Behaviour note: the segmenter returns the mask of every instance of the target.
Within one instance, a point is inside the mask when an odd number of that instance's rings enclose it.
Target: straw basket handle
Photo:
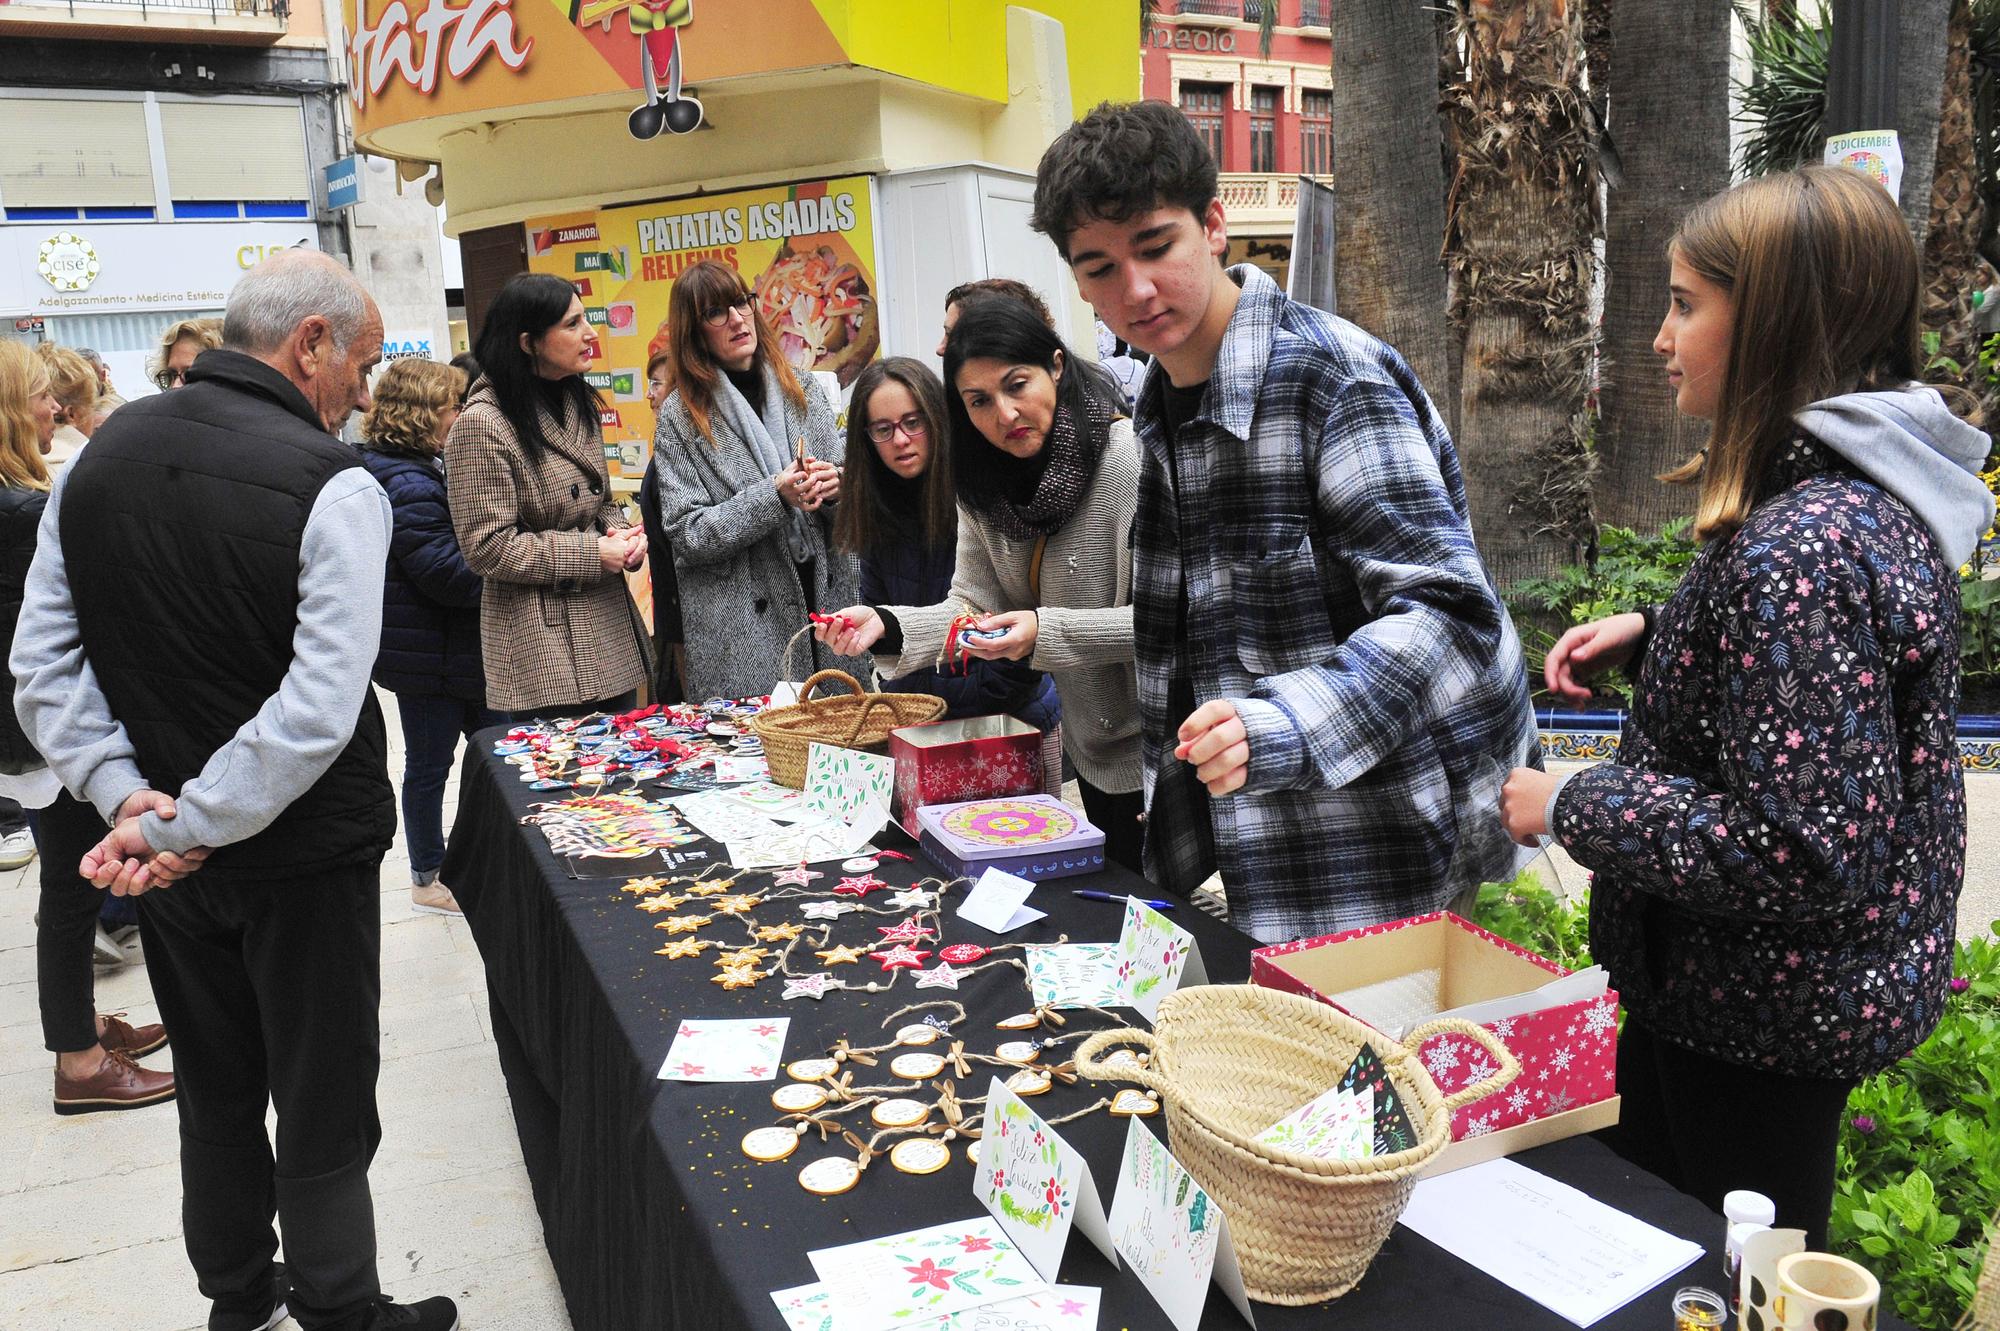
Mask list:
[[[1461,1035],[1472,1040],[1493,1056],[1498,1066],[1494,1074],[1443,1098],[1442,1107],[1448,1114],[1505,1087],[1514,1081],[1521,1071],[1520,1063],[1507,1047],[1488,1031],[1479,1025],[1458,1018],[1441,1018],[1415,1028],[1404,1036],[1402,1043],[1413,1053],[1431,1036],[1446,1033]]]
[[[1099,1060],[1099,1056],[1118,1046],[1133,1046],[1150,1051],[1155,1048],[1155,1037],[1152,1033],[1130,1028],[1113,1028],[1092,1035],[1084,1041],[1075,1054],[1075,1065],[1079,1074],[1091,1080],[1123,1080],[1135,1082],[1166,1097],[1172,1094],[1165,1079],[1153,1068],[1127,1064],[1112,1067]]]
[[[818,671],[810,676],[799,689],[798,701],[802,703],[808,701],[820,685],[826,683],[844,684],[854,695],[866,697],[866,692],[857,680],[846,672],[837,669],[829,668]]]
[[[883,694],[864,694],[865,702],[858,710],[853,725],[842,743],[842,747],[852,748],[866,725],[870,713],[879,707],[888,707],[894,717],[894,706]],[[856,688],[857,693],[861,692],[857,683]],[[850,677],[849,682],[854,683]]]

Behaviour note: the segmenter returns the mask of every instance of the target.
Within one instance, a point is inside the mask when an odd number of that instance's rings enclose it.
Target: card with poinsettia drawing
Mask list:
[[[674,1041],[658,1075],[658,1079],[703,1082],[772,1080],[782,1062],[782,1053],[789,1025],[789,1017],[744,1019],[683,1019],[677,1028]]]
[[[1103,1205],[1087,1163],[1073,1147],[996,1077],[991,1081],[982,1127],[980,1159],[974,1175],[974,1193],[1039,1274],[1052,1281],[1058,1272],[1071,1227],[1079,1228],[1116,1267],[1118,1260]]]
[[[807,1253],[829,1296],[836,1325],[843,1331],[879,1331],[912,1326],[982,1305],[1045,1292],[1048,1286],[990,1216],[943,1225]]]

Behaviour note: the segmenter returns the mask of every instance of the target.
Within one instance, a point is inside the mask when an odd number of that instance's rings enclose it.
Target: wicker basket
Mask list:
[[[945,700],[929,694],[867,692],[850,674],[829,668],[815,673],[804,682],[796,704],[767,709],[751,719],[750,726],[762,741],[772,782],[797,789],[805,789],[811,744],[818,743],[873,752],[884,752],[892,729],[934,721],[946,712]],[[812,630],[801,629],[787,644],[781,677],[790,678],[796,645]],[[844,684],[850,693],[822,698],[813,696],[820,685],[830,682]]]
[[[1339,1297],[1357,1284],[1399,1217],[1422,1170],[1450,1141],[1450,1112],[1511,1082],[1521,1069],[1513,1055],[1484,1029],[1465,1021],[1443,1018],[1413,1030],[1401,1045],[1335,1008],[1306,997],[1250,985],[1216,985],[1180,989],[1162,1001],[1154,1031],[1103,1031],[1084,1041],[1076,1056],[1077,1071],[1091,1079],[1136,1081],[1162,1094],[1171,1152],[1220,1205],[1229,1223],[1249,1297],[1267,1303],[1297,1307]],[[1358,1162],[1318,1159],[1257,1144],[1253,1137],[1336,1084],[1365,1041],[1378,1052],[1419,1136],[1416,1147]],[[1413,1052],[1426,1036],[1445,1031],[1466,1035],[1487,1050],[1499,1066],[1494,1075],[1445,1098]],[[1106,1066],[1099,1057],[1121,1044],[1152,1049],[1150,1067]]]

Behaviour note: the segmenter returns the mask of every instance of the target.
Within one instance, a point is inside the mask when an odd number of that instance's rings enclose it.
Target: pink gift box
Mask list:
[[[1573,973],[1446,911],[1374,926],[1257,949],[1252,955],[1251,982],[1320,999],[1395,1037],[1425,1020],[1463,1008],[1513,1052],[1523,1067],[1512,1084],[1456,1110],[1452,1121],[1453,1139],[1463,1141],[1566,1115],[1584,1131],[1603,1125],[1604,1115],[1577,1115],[1573,1112],[1613,1098],[1618,997],[1613,990],[1481,1020],[1477,1008],[1518,998]],[[1453,1093],[1491,1073],[1490,1058],[1469,1039],[1447,1033],[1431,1037],[1420,1046],[1419,1054],[1443,1094]],[[1542,1132],[1530,1144],[1551,1138]]]
[[[956,719],[898,728],[890,733],[889,751],[895,765],[894,813],[903,829],[914,839],[922,835],[916,812],[926,806],[1037,793],[1042,789],[1042,731],[1009,715],[992,715]]]

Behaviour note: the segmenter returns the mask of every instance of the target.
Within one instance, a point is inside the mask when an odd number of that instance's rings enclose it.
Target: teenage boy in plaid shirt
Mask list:
[[[1102,105],[1055,140],[1039,164],[1033,224],[1055,243],[1099,317],[1122,339],[1155,357],[1135,409],[1142,459],[1131,552],[1139,692],[1149,790],[1147,869],[1160,884],[1186,892],[1219,868],[1234,922],[1265,942],[1374,923],[1470,901],[1480,882],[1509,877],[1521,861],[1497,819],[1498,790],[1511,766],[1540,763],[1521,647],[1473,544],[1459,464],[1441,416],[1396,351],[1349,323],[1291,301],[1254,266],[1221,267],[1228,240],[1213,159],[1179,110],[1161,102]]]

